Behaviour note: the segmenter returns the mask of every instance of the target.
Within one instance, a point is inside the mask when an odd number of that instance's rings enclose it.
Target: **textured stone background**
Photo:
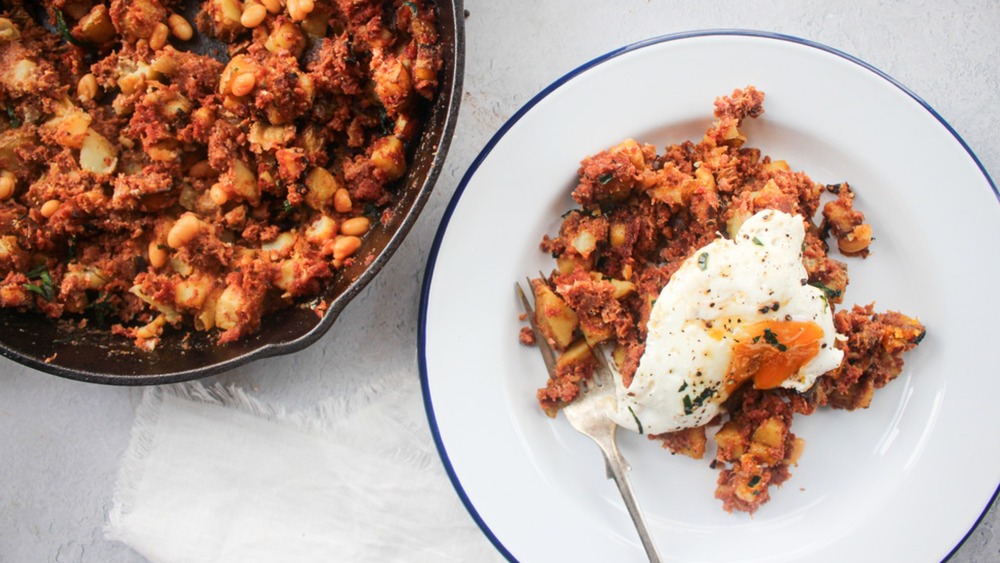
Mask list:
[[[241,385],[268,402],[282,403],[292,409],[311,406],[320,397],[350,392],[362,381],[416,378],[416,340],[419,293],[425,262],[440,218],[461,177],[484,144],[514,111],[548,84],[580,64],[620,46],[657,35],[704,28],[746,28],[786,33],[826,44],[865,60],[901,82],[935,108],[969,144],[993,178],[1000,179],[1000,32],[1000,2],[973,0],[919,0],[911,2],[840,0],[774,2],[643,0],[510,0],[498,1],[467,0],[467,47],[465,91],[459,125],[443,174],[420,220],[383,272],[347,309],[330,332],[314,346],[293,356],[267,360],[209,380]],[[126,447],[134,409],[142,393],[139,389],[103,387],[59,380],[0,358],[0,561],[127,562],[143,560],[125,546],[104,540],[102,530],[120,458]],[[995,506],[952,561],[1000,561],[1000,540],[995,532],[998,520]]]

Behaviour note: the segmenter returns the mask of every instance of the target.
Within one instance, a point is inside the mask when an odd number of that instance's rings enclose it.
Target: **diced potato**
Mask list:
[[[72,35],[76,38],[94,44],[102,44],[112,40],[115,34],[115,30],[106,5],[102,3],[98,3],[85,15],[80,19],[72,31]]]
[[[79,287],[90,290],[97,290],[101,289],[110,281],[111,277],[104,271],[99,268],[92,266],[86,266],[76,263],[68,265],[67,270],[63,277],[63,283],[79,284]]]
[[[206,331],[215,327],[216,308],[219,298],[224,291],[217,286],[212,292],[208,294],[201,306],[199,312],[194,319],[194,323],[196,330]]]
[[[768,466],[774,466],[784,458],[784,444],[788,429],[786,425],[779,419],[774,416],[765,420],[752,434],[749,452],[759,463]]]
[[[341,186],[337,179],[327,170],[321,167],[315,167],[309,173],[306,178],[305,183],[309,191],[305,197],[306,203],[312,208],[320,211],[331,206],[334,194]]]
[[[260,197],[260,192],[256,176],[246,163],[238,159],[233,162],[232,191],[247,201],[254,202],[258,201]]]
[[[80,148],[80,166],[84,169],[99,174],[111,174],[115,169],[118,163],[116,147],[104,137],[92,129],[88,128]]]
[[[64,147],[77,149],[81,148],[93,118],[89,114],[81,110],[67,112],[60,116],[53,117],[44,123],[42,127],[50,132],[58,144]]]
[[[786,171],[790,171],[790,167],[786,160],[772,160],[762,165],[762,169],[767,172]]]
[[[22,258],[26,257],[26,253],[22,250],[17,241],[17,237],[13,235],[6,235],[1,237],[0,238],[0,258],[8,259],[13,261],[17,261]]]
[[[579,340],[570,346],[562,353],[557,357],[557,369],[564,369],[575,364],[586,364],[596,361],[589,346],[584,340]]]
[[[564,349],[572,342],[574,333],[579,324],[579,320],[575,312],[543,282],[535,280],[532,284],[535,298],[535,321],[540,331],[560,350]]]
[[[210,16],[214,31],[216,35],[224,37],[229,36],[234,36],[244,30],[240,21],[242,14],[242,3],[238,0],[210,0],[204,9]]]
[[[744,449],[743,440],[740,434],[736,423],[728,420],[714,436],[714,440],[718,448],[721,458],[728,461],[733,461],[740,458],[744,453]]]
[[[579,255],[563,253],[557,257],[557,269],[560,273],[565,274],[571,273],[578,269],[591,270],[593,266],[593,259],[589,257],[584,257]]]
[[[13,91],[19,94],[29,94],[35,89],[36,81],[36,73],[38,65],[34,61],[25,58],[18,61],[9,72],[4,72],[3,82]]]
[[[748,138],[739,130],[735,121],[731,121],[723,126],[721,138],[722,138],[724,144],[737,148],[741,147]]]
[[[710,170],[706,167],[702,166],[695,170],[694,175],[697,182],[708,189],[715,190],[716,186],[715,178]]]
[[[626,139],[626,140],[609,149],[608,153],[615,154],[625,154],[636,168],[641,171],[645,166],[645,159],[641,147],[638,142],[633,139]]]
[[[211,278],[203,275],[193,275],[175,284],[175,303],[177,306],[191,309],[200,309],[205,302],[207,298],[214,290],[214,284]]]
[[[138,297],[143,301],[162,313],[168,322],[172,324],[180,322],[181,317],[172,304],[162,303],[157,301],[150,296],[145,294],[140,286],[136,285],[130,288],[130,292]]]
[[[389,135],[375,141],[371,156],[371,160],[375,166],[384,172],[389,180],[394,180],[399,178],[405,173],[406,167],[406,161],[404,148],[402,142],[397,137]]]
[[[15,23],[8,18],[0,18],[0,42],[9,42],[18,40],[21,36],[20,31]]]
[[[595,346],[610,339],[614,334],[614,326],[605,323],[583,322],[581,321],[579,326],[587,343],[591,346]]]
[[[143,84],[148,80],[153,80],[161,78],[161,74],[150,65],[142,61],[134,61],[126,59],[119,59],[119,77],[117,80],[117,84],[122,93],[128,95],[135,93],[139,88]]]
[[[609,281],[614,288],[613,298],[617,299],[621,299],[633,293],[636,289],[636,285],[632,282],[614,279],[610,279]]]
[[[221,294],[215,306],[215,326],[225,330],[233,329],[239,321],[239,313],[244,304],[244,299],[242,291],[238,286],[230,285]]]
[[[316,39],[324,37],[326,35],[328,24],[331,14],[330,10],[324,6],[317,4],[313,10],[300,24],[303,31],[311,38]]]
[[[707,438],[704,425],[699,427],[687,428],[674,432],[668,442],[663,443],[665,447],[669,447],[673,453],[687,456],[693,459],[702,459],[704,455],[707,443]]]
[[[254,122],[250,129],[249,140],[255,151],[271,151],[285,146],[296,138],[296,129],[294,125],[274,126],[265,124],[261,122]]]
[[[278,172],[280,177],[287,182],[297,182],[304,172],[308,165],[308,161],[305,157],[302,150],[298,148],[284,148],[276,151],[275,155],[278,165]]]
[[[190,275],[194,272],[194,268],[188,263],[174,256],[170,256],[169,262],[173,271],[183,277],[186,277]]]
[[[804,450],[805,442],[803,439],[796,437],[792,442],[790,447],[786,449],[785,459],[785,463],[789,465],[796,465]]]
[[[14,170],[21,166],[21,160],[17,155],[16,150],[21,146],[27,146],[36,142],[35,135],[29,128],[22,127],[7,130],[0,134],[0,169],[10,170]]]
[[[261,250],[268,251],[282,252],[291,249],[295,242],[297,237],[294,232],[281,232],[274,240],[261,244]]]
[[[573,247],[581,256],[588,257],[596,250],[597,240],[593,233],[587,230],[580,230],[571,243]]]
[[[772,417],[767,419],[756,429],[752,435],[752,441],[760,443],[772,447],[777,447],[783,445],[787,431],[787,427],[780,418]]]
[[[627,241],[627,225],[624,223],[614,223],[610,225],[609,236],[611,246],[615,248],[619,248],[625,245]]]
[[[327,215],[322,215],[310,224],[306,231],[306,238],[309,242],[317,245],[321,245],[326,242],[333,239],[336,235],[337,229],[336,221]]]
[[[306,46],[307,39],[301,28],[293,22],[285,19],[281,24],[274,27],[265,42],[265,48],[272,53],[276,53],[282,50],[288,50],[294,57],[300,57]]]
[[[729,219],[726,224],[727,233],[730,238],[734,238],[745,221],[750,218],[751,214],[749,212],[738,210]]]
[[[110,14],[112,21],[122,34],[131,41],[136,41],[140,39],[148,39],[151,35],[156,24],[164,20],[168,12],[158,0],[132,0],[127,2],[112,3]]]

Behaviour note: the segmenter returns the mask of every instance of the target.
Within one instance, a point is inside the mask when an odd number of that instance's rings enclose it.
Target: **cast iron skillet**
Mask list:
[[[441,170],[458,115],[464,64],[464,32],[462,0],[438,0],[437,5],[440,37],[444,50],[439,92],[428,111],[423,131],[410,155],[410,169],[397,187],[398,199],[394,206],[391,220],[375,226],[366,237],[362,252],[352,266],[342,269],[321,295],[330,306],[321,318],[311,308],[293,307],[265,317],[257,333],[237,343],[221,346],[214,344],[212,333],[167,331],[155,351],[138,351],[130,339],[110,335],[107,329],[79,328],[68,322],[54,322],[39,315],[0,309],[0,354],[38,370],[66,378],[103,384],[132,385],[162,384],[196,379],[231,369],[257,359],[295,352],[315,342],[330,328],[341,311],[372,279],[386,263],[412,226],[426,201]],[[182,48],[217,55],[219,46],[194,40]],[[188,17],[192,17],[201,2],[188,2]]]

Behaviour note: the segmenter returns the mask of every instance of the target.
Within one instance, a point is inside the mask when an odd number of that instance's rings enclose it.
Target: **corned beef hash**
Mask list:
[[[197,3],[194,18],[183,0],[50,0],[46,2],[5,2],[0,24],[0,305],[79,323],[98,323],[148,349],[156,345],[164,330],[216,331],[218,343],[230,343],[258,330],[263,314],[301,304],[322,313],[327,305],[316,298],[344,266],[359,258],[369,229],[392,213],[396,182],[407,170],[406,144],[418,136],[425,102],[435,96],[442,60],[434,3],[427,0],[211,0]],[[210,41],[208,55],[192,50],[199,40]]]
[[[659,155],[654,146],[630,139],[582,161],[573,197],[579,207],[566,212],[557,236],[544,238],[540,246],[557,260],[552,274],[532,280],[536,325],[560,355],[555,374],[537,394],[542,409],[551,417],[573,400],[598,364],[592,352],[610,354],[616,378],[616,399],[607,414],[621,427],[644,434],[672,452],[703,459],[711,435],[715,451],[710,466],[721,470],[715,495],[727,510],[753,512],[770,499],[769,486],[783,484],[802,453],[804,442],[790,431],[794,413],[808,415],[823,406],[850,410],[869,407],[875,391],[897,377],[903,365],[902,354],[920,343],[926,329],[915,319],[896,312],[876,312],[873,304],[840,308],[848,285],[847,264],[829,255],[831,238],[843,256],[866,258],[873,240],[871,227],[853,206],[854,193],[847,183],[825,186],[750,147],[740,128],[744,120],[762,115],[764,94],[751,86],[715,100],[715,121],[700,141],[670,145]],[[526,326],[520,335],[523,343],[533,344],[534,334]]]

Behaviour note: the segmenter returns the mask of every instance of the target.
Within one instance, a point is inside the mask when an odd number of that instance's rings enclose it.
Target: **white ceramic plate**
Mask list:
[[[537,350],[518,345],[519,315],[512,284],[554,264],[537,246],[543,235],[556,233],[562,212],[568,209],[579,160],[629,137],[658,145],[699,138],[711,123],[714,98],[751,83],[766,93],[764,116],[745,124],[750,144],[825,183],[850,181],[877,237],[870,258],[849,260],[850,283],[844,303],[868,303],[918,316],[929,330],[922,344],[907,356],[902,376],[877,393],[871,409],[852,413],[830,410],[795,418],[794,431],[806,440],[806,450],[791,479],[753,516],[725,513],[713,495],[717,473],[705,461],[673,456],[634,433],[620,432],[620,443],[633,468],[631,479],[661,552],[671,560],[726,561],[941,560],[961,542],[988,505],[1000,481],[1000,412],[994,404],[1000,393],[993,322],[1000,316],[996,251],[1000,246],[1000,206],[991,180],[956,133],[919,98],[868,65],[831,49],[791,37],[742,32],[706,32],[660,38],[613,52],[572,72],[530,101],[493,138],[466,174],[440,228],[427,272],[421,310],[420,359],[427,411],[442,458],[469,511],[502,553],[517,561],[641,561],[645,557],[613,482],[607,481],[598,449],[561,419],[550,420],[538,409],[533,395],[547,378]]]

